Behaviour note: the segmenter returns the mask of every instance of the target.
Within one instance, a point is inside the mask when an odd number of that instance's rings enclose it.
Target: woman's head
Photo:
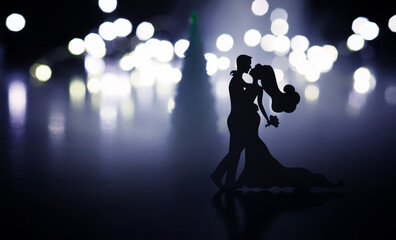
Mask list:
[[[254,79],[261,79],[271,77],[275,78],[275,75],[271,76],[271,75],[273,72],[271,67],[267,65],[256,64],[254,68],[253,67],[249,73]]]
[[[300,102],[300,97],[293,86],[288,84],[283,89],[284,92],[281,92],[278,87],[276,79],[275,74],[271,66],[258,64],[248,73],[255,79],[261,79],[261,84],[264,90],[269,94],[272,99],[272,110],[276,112],[285,112],[290,113],[296,109],[296,105]]]

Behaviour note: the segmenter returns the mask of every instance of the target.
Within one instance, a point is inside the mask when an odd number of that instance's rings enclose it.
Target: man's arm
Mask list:
[[[250,84],[246,82],[241,78],[241,83],[243,88],[246,88],[252,85],[253,84]]]

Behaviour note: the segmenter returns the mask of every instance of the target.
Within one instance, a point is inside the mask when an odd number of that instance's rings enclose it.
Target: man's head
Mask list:
[[[251,68],[251,57],[247,55],[239,55],[236,60],[237,64],[237,70],[242,72],[244,73],[248,73]]]

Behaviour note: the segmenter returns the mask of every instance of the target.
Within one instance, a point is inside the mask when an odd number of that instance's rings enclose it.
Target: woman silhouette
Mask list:
[[[284,88],[284,93],[278,89],[274,72],[271,66],[257,64],[249,73],[253,78],[253,83],[245,91],[245,107],[247,111],[245,113],[245,128],[248,140],[245,153],[246,153],[245,166],[237,182],[237,185],[243,185],[249,187],[254,187],[267,188],[275,186],[282,187],[293,187],[296,189],[308,189],[312,187],[324,187],[331,188],[340,186],[344,183],[340,180],[338,184],[333,184],[322,175],[312,173],[308,170],[303,168],[289,168],[285,167],[281,164],[272,156],[264,142],[260,138],[258,132],[260,121],[260,117],[257,111],[258,109],[254,102],[257,96],[260,110],[266,119],[268,124],[277,127],[279,123],[277,117],[273,116],[268,117],[262,104],[262,100],[263,90],[272,98],[272,109],[276,112],[293,112],[300,100],[299,94],[295,91],[293,86],[287,84]],[[257,83],[260,78],[262,87]]]

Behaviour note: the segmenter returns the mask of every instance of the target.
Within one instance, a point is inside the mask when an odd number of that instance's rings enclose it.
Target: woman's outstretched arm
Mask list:
[[[263,90],[259,91],[258,96],[258,103],[260,110],[267,121],[268,123],[269,119],[267,115],[262,102],[263,96],[263,91],[261,91]]]
[[[258,102],[260,110],[267,121],[267,124],[264,126],[269,127],[267,126],[273,125],[274,127],[278,127],[279,123],[279,121],[277,117],[272,115],[268,118],[268,117],[266,113],[262,103],[263,91],[259,91],[258,96]]]

